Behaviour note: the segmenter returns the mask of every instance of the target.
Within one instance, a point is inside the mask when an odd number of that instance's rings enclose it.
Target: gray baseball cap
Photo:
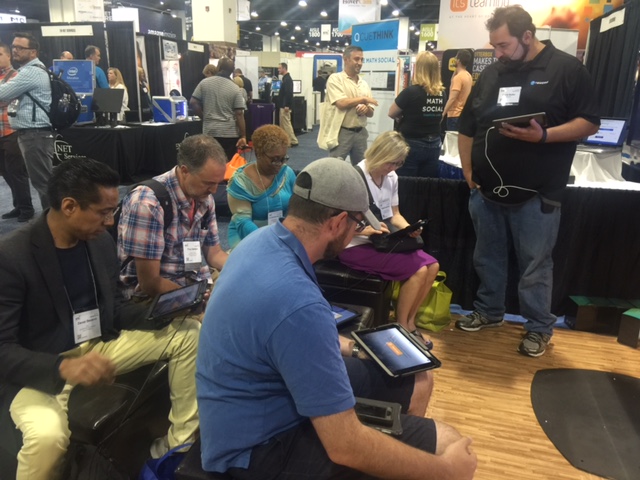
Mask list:
[[[340,159],[327,157],[316,160],[303,169],[297,177],[293,192],[296,195],[327,207],[352,212],[362,212],[367,222],[375,228],[379,228],[379,223],[369,209],[369,197],[367,188],[361,175],[350,163]]]

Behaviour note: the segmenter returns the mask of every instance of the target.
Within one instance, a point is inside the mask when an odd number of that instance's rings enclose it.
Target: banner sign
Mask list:
[[[338,30],[343,34],[348,35],[352,35],[352,27],[359,23],[376,22],[380,20],[380,10],[381,12],[380,0],[340,0],[339,7],[339,11]]]
[[[506,0],[441,0],[440,4],[438,49],[443,50],[455,48],[489,48],[489,34],[485,26],[486,21],[497,7],[505,7],[515,3],[520,4],[532,17],[534,25],[573,30],[579,30],[578,49],[585,49],[590,20],[609,12],[623,4],[623,0],[520,0],[513,2]]]
[[[310,27],[308,33],[309,38],[314,40],[327,41],[343,38],[346,37],[338,29],[337,27],[334,27],[330,24],[323,24],[319,27]]]
[[[63,60],[53,59],[53,72],[57,74],[61,74],[61,78],[71,86],[76,94],[93,94],[94,88],[94,63],[90,60]]]
[[[399,42],[399,20],[388,21],[354,25],[352,33],[352,45],[361,47],[366,52],[380,50],[397,50]]]
[[[160,36],[171,39],[183,39],[182,19],[177,18],[157,12],[141,9],[138,11],[139,23],[139,33]]]
[[[41,33],[43,37],[51,37],[74,36],[93,36],[93,29],[91,25],[51,25],[49,26],[41,26]]]
[[[200,44],[192,43],[193,42],[188,42],[187,47],[189,51],[199,52],[204,53],[205,49],[204,45]]]
[[[21,15],[17,15],[11,14],[0,13],[0,23],[26,23],[26,17]]]
[[[497,59],[494,55],[494,49],[478,49],[473,52],[473,62],[472,67],[470,72],[472,76],[474,86],[480,75],[486,67],[494,63]]]
[[[75,21],[80,22],[104,22],[105,20],[104,0],[74,0],[75,17]]]
[[[331,41],[331,30],[332,32],[331,24],[323,24],[321,25],[321,29],[320,40],[323,41]]]
[[[364,58],[362,70],[365,71],[383,71],[387,72],[396,70],[398,63],[398,49],[388,50],[368,51],[364,48]]]
[[[420,42],[438,41],[438,24],[420,24]]]

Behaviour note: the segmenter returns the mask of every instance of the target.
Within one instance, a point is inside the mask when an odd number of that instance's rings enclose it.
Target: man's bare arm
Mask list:
[[[472,162],[471,157],[473,141],[473,138],[459,133],[458,136],[458,149],[464,176],[470,189],[474,189],[479,187],[472,179]]]
[[[147,295],[152,297],[162,293],[174,290],[180,288],[180,285],[165,278],[160,275],[160,269],[161,261],[148,259],[134,258],[140,290]]]

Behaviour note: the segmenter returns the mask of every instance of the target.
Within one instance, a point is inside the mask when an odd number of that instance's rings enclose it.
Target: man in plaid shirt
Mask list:
[[[178,153],[178,166],[154,179],[166,186],[172,202],[173,218],[168,228],[164,229],[164,212],[152,190],[145,186],[136,187],[123,201],[122,212],[118,228],[118,254],[121,262],[132,256],[134,261],[130,262],[121,278],[125,284],[146,295],[152,296],[176,289],[187,281],[185,277],[197,280],[211,280],[209,267],[222,268],[228,256],[220,247],[213,195],[224,178],[226,167],[226,155],[219,143],[207,135],[195,135],[187,138],[181,143]]]
[[[34,214],[28,176],[22,155],[19,148],[14,130],[10,127],[7,112],[8,102],[0,102],[0,171],[11,190],[13,201],[13,210],[2,215],[1,219],[17,218],[18,222],[24,222],[32,218]],[[0,85],[10,80],[16,73],[11,64],[11,48],[7,45],[0,42]]]

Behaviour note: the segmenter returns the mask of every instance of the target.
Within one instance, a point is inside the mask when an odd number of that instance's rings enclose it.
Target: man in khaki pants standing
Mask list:
[[[287,63],[280,63],[278,69],[279,73],[282,77],[282,83],[278,97],[279,109],[279,121],[280,127],[284,129],[289,136],[290,140],[290,146],[294,147],[298,146],[298,140],[294,133],[291,121],[291,108],[293,105],[293,82],[289,73]]]

